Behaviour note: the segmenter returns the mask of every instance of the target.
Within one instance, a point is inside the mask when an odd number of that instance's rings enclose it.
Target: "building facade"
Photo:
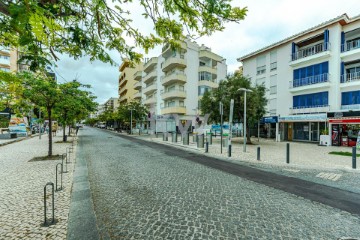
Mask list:
[[[332,129],[332,121],[329,121],[329,116],[335,116],[329,113],[356,111],[360,109],[360,16],[351,19],[345,14],[276,43],[239,58],[238,61],[242,62],[244,75],[250,78],[253,84],[264,84],[268,90],[267,95],[268,102],[267,109],[267,115],[263,119],[264,126],[269,128],[269,135],[273,136],[280,140],[318,142],[321,134],[326,129],[330,129],[329,135],[333,136]],[[337,129],[346,135],[345,130],[349,128],[359,133],[359,126],[342,126],[338,125]]]
[[[22,64],[19,64],[18,61],[20,57],[20,54],[18,50],[14,49],[12,49],[0,46],[0,70],[2,70],[8,72],[15,72],[27,69],[27,66]]]
[[[136,95],[139,90],[134,89],[134,85],[139,81],[135,74],[135,73],[143,71],[142,70],[143,64],[141,63],[132,66],[129,61],[125,59],[119,68],[120,76],[119,74],[118,89],[119,99],[119,103],[122,104],[133,101],[137,96]]]
[[[194,120],[194,117],[200,114],[199,109],[199,101],[205,92],[218,87],[218,83],[222,80],[226,78],[227,70],[226,60],[222,57],[212,52],[211,49],[203,45],[199,46],[196,42],[186,40],[181,42],[179,49],[174,49],[167,45],[163,46],[161,55],[145,60],[142,73],[135,73],[139,80],[135,85],[135,90],[142,92],[138,97],[149,109],[151,115],[159,118],[166,119],[175,114],[179,117],[175,125],[177,126],[185,121]]]

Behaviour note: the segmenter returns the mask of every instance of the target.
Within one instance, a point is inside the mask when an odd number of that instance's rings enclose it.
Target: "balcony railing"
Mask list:
[[[358,40],[349,41],[346,43],[341,45],[341,52],[345,52],[360,48],[360,39],[356,39]]]
[[[352,73],[348,73],[341,76],[341,83],[352,82],[356,81],[360,81],[360,72],[356,72]]]
[[[359,110],[360,108],[360,104],[353,104],[351,105],[342,105],[341,108],[343,110]]]
[[[327,73],[322,74],[308,77],[305,78],[297,79],[290,81],[290,85],[289,88],[295,88],[303,86],[311,85],[320,83],[329,82],[329,74]]]
[[[330,110],[330,106],[328,105],[317,105],[313,106],[306,106],[296,107],[290,108],[290,114],[300,114],[317,113],[325,113],[329,111]]]
[[[300,50],[291,55],[291,57],[292,61],[293,61],[304,58],[310,56],[326,51],[330,50],[330,43],[328,42],[326,43],[320,43],[316,45],[306,48]]]

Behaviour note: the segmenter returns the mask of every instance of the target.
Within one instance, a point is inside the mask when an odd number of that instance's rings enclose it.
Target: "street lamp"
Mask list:
[[[246,93],[249,92],[254,92],[250,89],[244,88],[239,88],[238,91],[244,91],[244,137],[243,152],[246,152]]]

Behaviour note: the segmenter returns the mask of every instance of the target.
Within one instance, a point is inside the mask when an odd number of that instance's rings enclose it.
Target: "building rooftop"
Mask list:
[[[358,15],[352,18],[349,18],[347,14],[345,12],[344,14],[317,25],[306,30],[291,36],[279,41],[267,46],[255,51],[238,58],[237,61],[241,62],[242,61],[249,58],[257,55],[263,52],[267,51],[271,49],[287,43],[296,39],[297,38],[309,33],[316,31],[327,26],[331,25],[335,23],[339,23],[342,25],[346,25],[350,23],[355,21],[360,20],[360,15]]]

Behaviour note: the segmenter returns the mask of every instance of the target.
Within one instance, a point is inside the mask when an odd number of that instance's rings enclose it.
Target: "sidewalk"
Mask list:
[[[74,158],[76,150],[76,144],[70,158],[71,163],[67,164],[68,173],[63,173],[63,190],[55,193],[55,217],[57,223],[48,227],[42,227],[44,220],[44,187],[47,182],[53,182],[55,185],[55,168],[57,163],[61,163],[61,158],[58,160],[46,160],[29,162],[33,157],[46,156],[48,151],[48,139],[47,135],[43,135],[41,140],[37,137],[27,139],[0,147],[0,164],[1,168],[0,175],[0,208],[0,239],[66,239],[68,214],[69,214],[70,198],[74,165]],[[66,148],[72,145],[69,143],[55,143],[62,140],[62,136],[53,137],[53,155],[66,153]],[[51,196],[48,195],[48,218],[51,218]],[[50,187],[48,192],[51,192]]]

